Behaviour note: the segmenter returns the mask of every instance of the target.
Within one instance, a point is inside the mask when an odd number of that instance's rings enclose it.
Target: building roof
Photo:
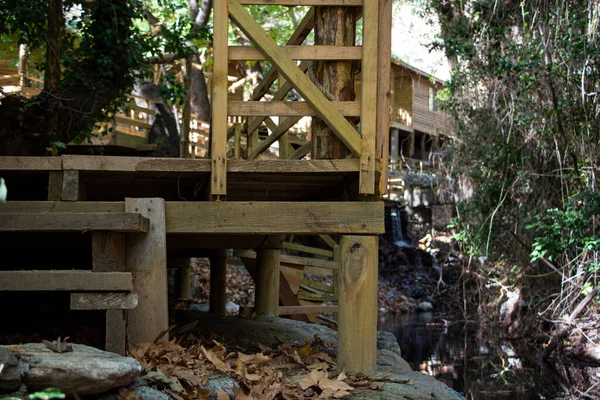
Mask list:
[[[444,81],[436,77],[435,76],[415,67],[401,60],[394,58],[392,58],[392,64],[405,68],[411,71],[428,79],[428,80],[432,79],[437,83],[441,85],[445,85]]]

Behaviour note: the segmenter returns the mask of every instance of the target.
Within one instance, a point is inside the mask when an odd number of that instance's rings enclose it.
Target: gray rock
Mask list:
[[[169,400],[173,399],[169,395],[147,386],[141,386],[129,391],[136,393],[136,394],[143,399],[148,400]]]
[[[427,301],[423,301],[416,306],[416,310],[422,312],[429,312],[433,310],[433,304]]]
[[[10,393],[16,391],[21,384],[21,380],[22,370],[16,357],[6,348],[0,348],[0,393]]]
[[[74,393],[80,395],[87,395],[104,393],[114,388],[125,386],[134,380],[141,372],[141,366],[135,359],[121,356],[83,345],[73,344],[73,352],[61,353],[52,352],[44,344],[30,343],[16,346],[0,346],[5,349],[14,348],[19,349],[18,357],[25,370],[23,381],[30,391],[54,387],[61,389],[64,393]]]
[[[396,338],[393,333],[385,331],[377,331],[377,350],[387,350],[391,351],[401,357],[401,350]]]
[[[220,390],[225,392],[230,398],[234,398],[235,396],[233,391],[235,387],[240,387],[238,382],[232,378],[226,375],[218,375],[210,378],[202,387],[211,392],[210,400],[217,400],[217,392]]]

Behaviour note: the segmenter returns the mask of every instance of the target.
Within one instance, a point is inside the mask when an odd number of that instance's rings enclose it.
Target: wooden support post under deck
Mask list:
[[[339,299],[338,330],[338,351],[337,366],[338,370],[353,373],[361,372],[368,375],[376,373],[377,338],[377,293],[378,271],[378,236],[342,236],[340,244]]]
[[[257,251],[257,268],[256,291],[255,310],[257,314],[272,317],[278,317],[280,276],[280,248],[259,248]]]
[[[226,315],[226,305],[227,301],[226,290],[226,271],[227,251],[222,249],[223,250],[216,250],[211,253],[210,260],[210,283],[209,306],[209,312],[220,315]]]
[[[380,167],[381,175],[379,184],[381,195],[387,194],[389,155],[389,131],[391,88],[390,81],[394,81],[386,78],[391,77],[391,43],[392,21],[392,0],[381,0],[379,4],[379,20],[378,25],[379,29],[378,42],[378,71],[377,112],[377,125],[376,156],[380,161]]]
[[[191,262],[190,258],[185,257],[183,258],[178,258],[168,261],[168,268],[176,268],[176,272],[177,294],[180,299],[189,299],[192,297],[191,290]]]
[[[160,332],[168,328],[167,281],[166,243],[165,214],[165,200],[160,198],[149,198],[139,199],[125,198],[125,209],[129,212],[138,212],[150,220],[150,227],[148,233],[132,233],[127,235],[126,244],[126,270],[132,274],[134,291],[138,294],[139,302],[137,308],[127,311],[127,336],[130,345],[152,342]],[[165,337],[162,341],[167,341],[169,337]]]

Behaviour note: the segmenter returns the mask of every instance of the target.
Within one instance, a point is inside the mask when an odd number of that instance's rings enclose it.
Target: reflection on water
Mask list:
[[[559,389],[549,374],[544,373],[537,361],[539,348],[525,341],[503,340],[498,336],[501,332],[491,332],[476,328],[474,324],[447,321],[435,317],[433,313],[420,313],[380,319],[379,329],[392,332],[398,340],[402,351],[402,356],[414,369],[433,376],[464,395],[469,399],[478,400],[527,400],[552,398]]]

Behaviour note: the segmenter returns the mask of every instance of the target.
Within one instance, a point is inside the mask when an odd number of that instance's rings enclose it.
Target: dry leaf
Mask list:
[[[205,358],[213,364],[216,368],[218,370],[221,372],[233,372],[233,371],[225,362],[218,358],[216,354],[211,351],[204,348],[204,346],[200,346],[200,349]]]
[[[238,353],[238,360],[245,364],[265,365],[271,362],[273,360],[267,356],[262,353],[247,355],[242,353]]]
[[[56,342],[57,343],[46,341],[48,340],[42,340],[42,343],[49,349],[54,352],[59,353],[73,352],[73,348],[71,344],[67,343],[67,339],[69,339],[69,337],[65,337],[65,338],[61,343],[61,337],[59,337]]]
[[[217,391],[217,400],[230,400],[230,399],[229,395],[225,392],[221,390]]]

